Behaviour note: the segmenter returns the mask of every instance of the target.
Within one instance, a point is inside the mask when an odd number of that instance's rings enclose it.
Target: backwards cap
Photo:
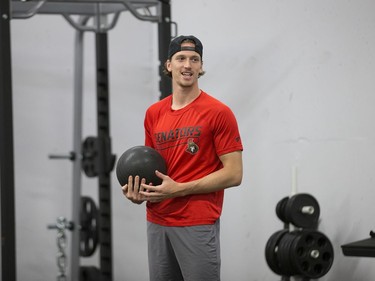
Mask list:
[[[202,59],[203,50],[203,46],[200,40],[194,36],[191,35],[187,36],[182,35],[180,36],[175,38],[170,42],[169,46],[168,55],[168,59],[172,59],[170,58],[176,53],[184,50],[188,50],[197,52],[201,57]],[[187,46],[181,47],[182,42],[186,40],[191,40],[195,43],[194,47]]]

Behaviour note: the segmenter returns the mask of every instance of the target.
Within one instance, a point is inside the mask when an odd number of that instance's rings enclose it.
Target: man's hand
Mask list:
[[[147,201],[154,202],[160,202],[166,199],[181,196],[181,190],[179,187],[179,183],[176,182],[168,176],[158,171],[155,171],[155,173],[162,181],[161,185],[153,186],[152,184],[148,185],[143,182],[141,184],[141,189],[139,193],[143,196],[142,198]]]
[[[136,204],[141,204],[145,201],[146,201],[145,197],[141,192],[145,191],[144,190],[145,179],[140,180],[139,176],[135,176],[134,181],[133,183],[133,176],[129,176],[128,180],[128,184],[122,186],[122,190],[125,197],[131,201]]]

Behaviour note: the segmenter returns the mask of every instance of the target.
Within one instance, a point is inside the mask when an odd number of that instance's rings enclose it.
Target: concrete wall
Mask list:
[[[375,279],[375,267],[371,258],[343,257],[340,245],[366,238],[374,225],[374,188],[375,146],[374,113],[375,31],[374,2],[370,0],[348,1],[267,0],[263,1],[247,0],[218,1],[193,0],[189,1],[172,1],[172,19],[178,23],[178,34],[195,34],[204,43],[204,67],[207,73],[200,80],[201,88],[229,105],[237,116],[244,144],[244,179],[241,187],[227,190],[222,221],[222,281],[257,281],[279,280],[266,264],[263,251],[268,238],[283,226],[276,216],[275,207],[278,201],[292,192],[292,167],[297,169],[297,191],[310,193],[319,200],[321,211],[320,231],[327,235],[334,245],[335,259],[331,271],[320,280],[369,281]],[[12,20],[12,47],[16,186],[17,280],[54,280],[57,274],[56,255],[56,232],[46,229],[47,224],[55,222],[58,216],[71,217],[72,186],[72,164],[66,160],[48,160],[48,154],[65,154],[72,150],[73,106],[73,56],[75,31],[62,17],[37,15],[29,20]],[[159,98],[158,79],[157,30],[155,24],[140,21],[124,12],[114,30],[109,32],[109,43],[111,130],[113,152],[118,156],[129,147],[143,143],[143,118],[145,109]],[[112,175],[114,280],[148,280],[144,205],[134,206],[124,199],[114,174]],[[84,137],[96,134],[94,34],[85,33],[84,111]],[[97,181],[83,176],[82,194],[97,198]],[[97,255],[81,260],[83,265],[97,265]],[[68,264],[70,253],[68,236]]]

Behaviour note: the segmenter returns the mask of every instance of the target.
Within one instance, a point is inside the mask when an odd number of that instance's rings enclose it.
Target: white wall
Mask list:
[[[366,238],[373,227],[375,147],[374,114],[375,29],[374,2],[370,0],[348,1],[267,0],[263,1],[247,0],[223,1],[191,0],[187,1],[172,1],[172,19],[178,23],[179,34],[194,34],[203,41],[205,76],[200,79],[200,87],[228,104],[237,116],[243,140],[245,173],[242,186],[227,191],[222,221],[222,281],[254,281],[279,279],[267,266],[264,256],[264,247],[269,237],[283,226],[275,215],[275,206],[280,199],[290,194],[292,181],[291,170],[294,165],[298,170],[298,191],[310,193],[318,199],[321,209],[320,231],[330,237],[335,249],[335,259],[332,270],[320,280],[369,281],[375,279],[375,267],[371,258],[343,257],[340,245]],[[12,41],[16,187],[17,280],[53,280],[56,275],[56,233],[46,229],[46,225],[55,221],[59,215],[71,217],[71,162],[48,160],[48,154],[72,151],[73,53],[75,30],[60,16],[37,16],[29,20],[12,20]],[[131,146],[143,143],[143,115],[147,106],[158,99],[157,46],[156,24],[138,21],[129,14],[123,14],[115,29],[109,32],[111,92],[111,131],[114,153],[118,155]],[[125,200],[113,174],[113,246],[115,280],[148,280],[144,206],[134,206]],[[85,75],[84,136],[96,135],[94,35],[88,32],[85,36]],[[97,198],[97,181],[83,176],[83,193]],[[83,264],[96,264],[96,256],[90,259],[81,259]]]

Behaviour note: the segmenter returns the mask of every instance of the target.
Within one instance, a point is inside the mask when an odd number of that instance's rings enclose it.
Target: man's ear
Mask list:
[[[165,63],[165,68],[170,72],[171,72],[171,68],[170,64],[171,66],[171,61],[168,59]]]
[[[204,74],[205,71],[203,69],[203,65],[202,65],[199,71],[200,76],[201,75]]]

